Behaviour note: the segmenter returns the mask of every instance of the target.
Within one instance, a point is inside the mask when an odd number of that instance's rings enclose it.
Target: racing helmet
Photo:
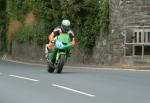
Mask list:
[[[70,28],[71,23],[70,22],[69,20],[65,19],[66,20],[62,20],[61,26],[63,30],[63,31],[67,32]]]

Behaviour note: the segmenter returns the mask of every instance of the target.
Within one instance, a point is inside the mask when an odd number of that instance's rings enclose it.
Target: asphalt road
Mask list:
[[[0,60],[0,103],[150,103],[150,72],[142,71],[130,71],[122,70],[100,69],[94,69],[90,68],[70,67],[68,66],[64,67],[62,74],[55,74],[57,73],[49,74],[47,71],[46,66],[40,65],[35,65],[15,63],[6,61]]]

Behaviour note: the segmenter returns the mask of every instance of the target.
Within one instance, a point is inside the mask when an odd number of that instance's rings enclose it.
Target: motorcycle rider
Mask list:
[[[45,46],[49,49],[47,50],[51,50],[51,52],[52,52],[50,57],[51,61],[50,59],[49,62],[53,67],[54,65],[54,64],[56,56],[57,50],[54,46],[54,44],[56,37],[60,35],[62,33],[67,33],[71,39],[72,48],[74,46],[76,42],[75,39],[75,35],[73,31],[72,31],[70,27],[71,25],[70,21],[66,19],[64,20],[62,20],[61,25],[61,26],[55,28],[51,34],[49,36],[49,44],[48,44]],[[71,50],[68,50],[67,55],[69,55],[70,51]]]

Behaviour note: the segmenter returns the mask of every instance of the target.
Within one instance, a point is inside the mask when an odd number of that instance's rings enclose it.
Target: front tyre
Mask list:
[[[56,73],[61,73],[64,65],[66,56],[65,55],[61,55],[58,61],[57,68],[56,69]]]

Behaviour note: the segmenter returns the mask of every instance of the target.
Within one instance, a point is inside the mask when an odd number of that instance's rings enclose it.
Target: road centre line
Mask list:
[[[40,81],[38,80],[29,78],[20,76],[14,75],[8,75],[11,77],[15,77],[16,78],[28,80],[36,82]]]
[[[85,95],[91,97],[95,97],[95,95],[90,94],[80,91],[66,87],[60,85],[54,84],[51,85],[54,87],[56,87],[64,89],[70,91],[80,94]]]

